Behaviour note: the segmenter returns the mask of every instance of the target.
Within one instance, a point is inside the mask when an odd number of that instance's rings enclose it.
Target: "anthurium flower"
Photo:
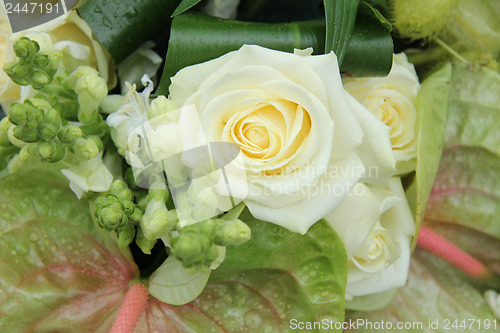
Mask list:
[[[243,163],[239,165],[246,173],[249,192],[244,200],[253,215],[257,218],[277,224],[296,232],[305,233],[311,225],[336,209],[358,181],[386,185],[394,171],[395,160],[392,152],[388,127],[345,91],[342,85],[336,55],[332,53],[324,55],[311,56],[312,50],[298,51],[294,54],[276,51],[253,45],[245,45],[238,50],[211,61],[184,68],[172,78],[169,99],[179,106],[195,106],[208,142],[229,142],[237,145],[243,156]]]

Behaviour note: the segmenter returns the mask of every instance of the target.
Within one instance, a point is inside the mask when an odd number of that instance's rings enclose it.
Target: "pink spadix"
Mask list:
[[[483,264],[441,236],[427,228],[422,226],[419,233],[418,238],[417,245],[422,248],[430,252],[452,264],[452,265],[474,278],[481,279],[488,277],[491,273]]]
[[[130,287],[126,294],[117,316],[114,322],[110,333],[133,333],[140,317],[146,306],[149,293],[146,287],[143,284],[139,283]]]

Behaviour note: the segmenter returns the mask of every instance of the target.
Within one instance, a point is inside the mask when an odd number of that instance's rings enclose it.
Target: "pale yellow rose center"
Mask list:
[[[266,168],[262,172],[267,175],[284,173],[283,171],[293,159],[305,139],[309,133],[311,128],[311,118],[307,111],[303,109],[300,105],[287,101],[280,100],[267,103],[263,102],[246,110],[238,112],[229,119],[225,125],[224,131],[230,131],[230,135],[232,139],[240,148],[244,155],[255,161],[260,161],[266,164]],[[276,166],[270,169],[269,166]]]
[[[394,90],[384,89],[380,89],[369,95],[367,97],[365,104],[369,110],[373,112],[378,118],[391,128],[390,133],[391,142],[394,149],[399,149],[404,147],[412,142],[415,134],[416,116],[416,110],[412,102],[405,96]]]
[[[369,236],[356,252],[352,260],[357,267],[364,271],[373,272],[381,270],[387,267],[387,266],[391,261],[391,254],[390,247],[393,243],[391,238],[386,229],[376,226]]]

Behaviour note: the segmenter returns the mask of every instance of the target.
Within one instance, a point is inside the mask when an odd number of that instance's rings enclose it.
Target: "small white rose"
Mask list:
[[[296,232],[305,233],[311,225],[336,209],[358,181],[386,185],[395,170],[395,162],[389,137],[389,128],[346,92],[343,87],[335,54],[311,56],[309,51],[294,54],[276,51],[253,45],[245,45],[238,50],[208,62],[184,68],[173,77],[169,98],[180,107],[194,105],[198,113],[207,142],[226,142],[238,145],[242,156],[240,168],[245,170],[249,191],[245,201],[254,217],[277,224]]]
[[[392,68],[389,74],[385,77],[359,78],[343,78],[344,87],[349,93],[386,124],[391,127],[390,136],[397,163],[398,174],[403,174],[415,170],[416,148],[416,123],[417,119],[416,102],[417,95],[420,85],[413,65],[409,63],[405,54],[401,53],[394,55]]]
[[[360,296],[382,292],[404,285],[407,278],[411,250],[410,247],[411,239],[414,234],[415,223],[409,207],[399,178],[392,178],[388,189],[377,186],[369,186],[360,183],[358,186],[334,212],[326,217],[329,222],[343,241],[348,256],[348,275],[346,291],[346,298],[350,299],[354,296]]]

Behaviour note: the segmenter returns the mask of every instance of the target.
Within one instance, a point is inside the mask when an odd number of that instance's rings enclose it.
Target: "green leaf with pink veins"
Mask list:
[[[31,167],[25,168],[0,180],[0,331],[5,333],[24,332],[44,332],[67,331],[68,327],[74,328],[74,332],[108,332],[130,282],[138,275],[138,270],[128,256],[123,255],[110,234],[99,229],[92,220],[86,199],[79,201],[68,187],[67,182],[56,167],[44,165],[44,168]]]

